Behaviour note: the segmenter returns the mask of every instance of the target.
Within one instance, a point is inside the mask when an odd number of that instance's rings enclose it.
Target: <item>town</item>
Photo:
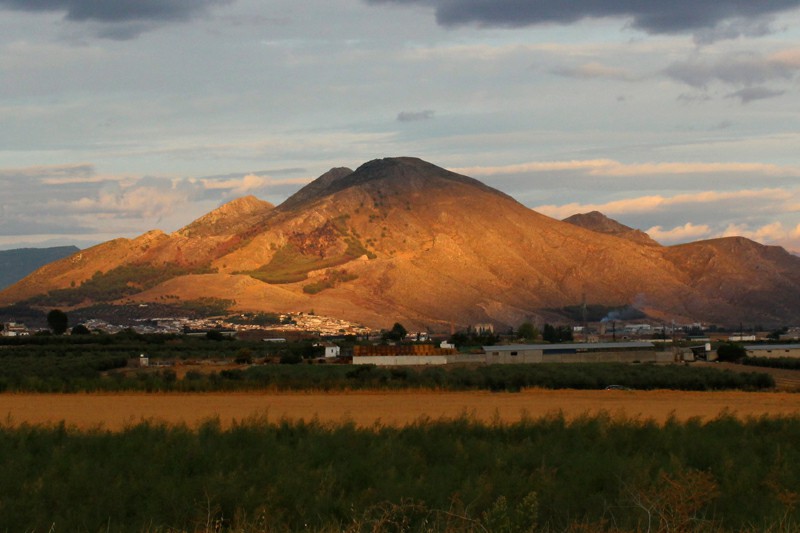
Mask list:
[[[471,325],[463,331],[452,330],[449,334],[407,330],[399,323],[390,331],[373,329],[339,319],[316,314],[312,311],[270,315],[268,319],[261,315],[240,314],[227,316],[194,318],[175,316],[131,319],[124,324],[114,324],[105,319],[91,318],[63,331],[55,331],[52,327],[30,327],[14,321],[3,322],[0,337],[22,337],[62,333],[66,335],[114,335],[129,331],[137,335],[163,335],[267,342],[273,344],[302,341],[312,342],[319,361],[386,366],[417,366],[468,363],[499,364],[557,362],[643,362],[666,363],[717,360],[717,354],[712,345],[739,343],[749,357],[800,357],[800,331],[800,327],[786,327],[773,331],[750,330],[727,331],[700,323],[682,324],[652,324],[640,319],[634,322],[606,321],[569,326],[544,324],[542,330],[530,323],[498,332],[490,322]]]

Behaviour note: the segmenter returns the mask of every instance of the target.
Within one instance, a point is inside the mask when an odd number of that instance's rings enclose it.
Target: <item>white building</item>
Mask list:
[[[765,344],[761,345],[745,345],[744,348],[746,351],[748,357],[775,358],[800,358],[800,344]]]
[[[1,335],[7,337],[24,336],[28,336],[30,333],[28,329],[25,325],[13,322],[9,322],[3,324]]]
[[[508,345],[484,346],[485,362],[489,364],[547,363],[552,362],[566,363],[575,362],[671,362],[675,359],[672,352],[658,351],[654,344],[649,342],[615,342],[611,343],[583,343]]]
[[[329,346],[325,346],[325,357],[328,358],[339,357],[340,353],[340,347],[336,345],[333,345]]]

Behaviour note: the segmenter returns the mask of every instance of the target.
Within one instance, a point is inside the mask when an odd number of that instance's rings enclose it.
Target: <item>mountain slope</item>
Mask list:
[[[334,316],[376,327],[387,327],[398,320],[409,326],[439,330],[487,321],[506,326],[529,320],[557,320],[553,310],[586,302],[611,306],[631,304],[657,319],[721,322],[727,324],[756,320],[767,324],[800,321],[800,258],[743,239],[712,241],[667,248],[631,236],[637,232],[606,219],[602,228],[558,221],[532,211],[505,194],[482,183],[415,158],[390,158],[367,162],[356,170],[332,169],[275,208],[250,197],[232,202],[170,235],[154,231],[133,240],[117,239],[48,266],[0,294],[0,304],[18,301],[56,289],[63,291],[50,297],[85,303],[102,296],[141,302],[212,297],[234,300],[238,310],[309,311]],[[742,281],[755,277],[759,283],[747,285]]]

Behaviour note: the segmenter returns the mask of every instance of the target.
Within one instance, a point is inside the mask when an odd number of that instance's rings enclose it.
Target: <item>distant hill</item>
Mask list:
[[[623,238],[646,245],[661,246],[643,231],[629,227],[618,222],[597,211],[586,213],[573,215],[563,220],[565,222],[585,228],[596,232],[608,234]]]
[[[38,248],[25,248],[0,251],[0,290],[17,282],[45,264],[58,260],[78,252],[79,248],[72,246],[60,246],[62,247]]]
[[[177,303],[210,298],[231,302],[232,311],[311,312],[373,327],[389,327],[398,320],[408,328],[441,331],[487,321],[504,328],[522,323],[568,320],[562,311],[580,305],[635,309],[654,320],[685,322],[705,321],[722,325],[755,324],[780,326],[800,322],[800,259],[779,247],[762,245],[740,237],[709,240],[675,246],[660,246],[644,234],[596,213],[562,222],[535,212],[503,193],[476,180],[409,156],[370,161],[353,170],[339,167],[328,172],[276,207],[252,197],[238,198],[169,235],[155,229],[134,239],[115,239],[47,265],[0,293],[0,306],[22,301],[45,308],[59,306],[69,309],[95,304]]]

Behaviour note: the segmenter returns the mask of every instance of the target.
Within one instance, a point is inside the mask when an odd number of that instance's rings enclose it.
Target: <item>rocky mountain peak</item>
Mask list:
[[[353,173],[352,169],[345,167],[336,167],[331,169],[301,189],[291,196],[280,205],[280,210],[287,210],[319,197],[327,195],[326,190],[334,184],[349,175]]]
[[[333,169],[299,191],[279,206],[280,210],[285,211],[349,188],[358,187],[370,188],[379,186],[382,192],[404,194],[412,191],[441,189],[455,183],[464,184],[501,196],[507,199],[513,199],[505,194],[475,179],[452,172],[418,158],[410,157],[393,157],[389,158],[376,159],[363,164],[354,171],[345,168]]]
[[[240,231],[246,226],[254,224],[274,208],[273,204],[250,195],[233,200],[204,215],[178,231],[177,234],[185,236],[208,236],[234,233]]]

